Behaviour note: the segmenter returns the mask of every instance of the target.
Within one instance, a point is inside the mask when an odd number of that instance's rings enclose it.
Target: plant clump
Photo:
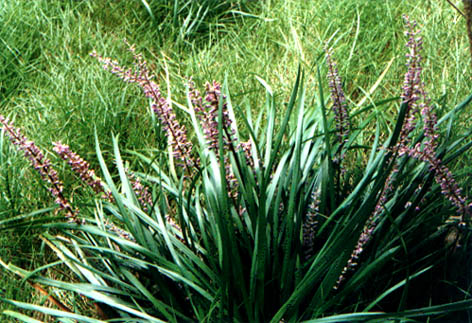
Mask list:
[[[99,140],[96,135],[96,152],[102,175],[98,176],[88,163],[65,144],[56,141],[53,149],[75,172],[79,181],[96,194],[95,204],[84,205],[79,214],[66,198],[63,187],[49,160],[3,116],[0,121],[11,142],[23,152],[48,186],[59,207],[71,221],[42,224],[44,228],[59,230],[61,234],[44,233],[42,237],[80,282],[76,283],[46,279],[38,271],[30,272],[11,264],[0,263],[3,267],[35,282],[77,293],[108,309],[101,319],[159,322],[200,321],[262,321],[279,322],[323,319],[327,321],[401,319],[438,315],[443,310],[462,310],[472,306],[472,301],[459,298],[440,305],[428,295],[423,298],[408,294],[411,285],[447,261],[447,247],[431,250],[451,227],[458,231],[457,244],[469,242],[464,229],[470,227],[470,204],[447,165],[472,146],[467,141],[472,132],[441,139],[439,126],[446,121],[452,124],[456,115],[472,100],[472,95],[439,119],[423,84],[420,52],[423,44],[415,23],[406,18],[407,64],[398,116],[386,141],[381,143],[379,125],[372,143],[359,136],[368,125],[353,125],[337,65],[330,50],[326,52],[327,74],[332,110],[326,108],[321,77],[318,73],[319,93],[309,99],[304,84],[304,74],[300,70],[280,119],[276,97],[266,85],[266,103],[255,119],[250,115],[234,117],[240,106],[233,105],[228,83],[207,82],[201,94],[192,81],[188,82],[186,107],[165,96],[142,55],[127,43],[134,60],[133,68],[123,67],[115,60],[92,53],[102,66],[125,82],[137,85],[150,103],[152,113],[164,135],[166,149],[155,149],[148,154],[127,150],[127,156],[143,166],[141,171],[129,169],[123,160],[117,136],[113,138],[113,169],[105,162]],[[67,312],[1,299],[21,308],[38,310],[61,319],[92,320],[81,313]],[[377,113],[368,106],[363,112],[367,121],[375,119]],[[359,160],[362,166],[348,162]]]

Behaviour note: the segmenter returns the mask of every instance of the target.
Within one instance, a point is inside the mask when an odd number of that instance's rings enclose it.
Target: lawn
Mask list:
[[[97,202],[96,193],[82,190],[72,170],[53,151],[52,142],[62,142],[90,163],[97,172],[105,166],[117,165],[109,177],[121,183],[115,191],[106,174],[102,176],[113,194],[127,191],[124,169],[135,170],[145,183],[153,183],[154,198],[160,199],[159,181],[149,175],[152,171],[170,173],[166,190],[179,175],[178,162],[168,164],[162,157],[167,148],[148,101],[137,85],[123,82],[104,70],[91,52],[115,59],[122,65],[132,66],[133,58],[124,39],[145,57],[165,95],[171,93],[176,106],[187,104],[187,86],[190,78],[199,90],[213,80],[227,85],[242,143],[254,136],[268,142],[270,124],[273,116],[274,138],[284,127],[283,120],[292,95],[297,94],[295,110],[301,111],[301,97],[305,96],[305,114],[291,116],[281,147],[291,153],[277,157],[268,152],[259,162],[273,161],[284,172],[283,162],[300,163],[301,156],[313,158],[313,166],[287,172],[287,177],[308,184],[295,195],[296,185],[288,180],[273,190],[269,182],[281,174],[261,174],[254,184],[254,193],[265,202],[263,192],[286,192],[277,198],[287,199],[286,212],[306,208],[313,188],[340,184],[344,176],[351,176],[339,198],[326,197],[326,206],[321,202],[324,218],[346,213],[346,221],[351,221],[356,203],[347,198],[363,180],[370,181],[361,195],[379,199],[382,189],[377,182],[384,172],[383,165],[394,161],[365,148],[393,139],[398,116],[402,109],[400,98],[406,70],[404,13],[417,22],[423,39],[422,79],[425,91],[437,108],[438,118],[443,117],[472,93],[471,62],[465,19],[446,1],[401,0],[369,1],[360,0],[316,1],[187,1],[31,1],[12,0],[0,2],[0,114],[7,117],[44,151],[56,167],[72,202],[85,210],[84,217],[100,217],[106,207]],[[55,222],[60,215],[46,184],[5,135],[0,140],[0,260],[30,270],[58,260],[50,248],[52,236],[68,228],[37,224]],[[331,112],[327,123],[319,107],[331,108],[324,48],[331,48],[339,70],[352,124],[363,125],[350,147],[357,152],[347,154],[346,161],[354,165],[352,172],[324,183],[321,178],[332,177],[337,166],[322,174],[325,155],[303,148],[306,142],[316,137],[320,147],[330,140],[312,126],[318,122],[326,129],[335,123]],[[447,118],[438,129],[445,139],[438,147],[438,156],[450,158],[448,165],[467,197],[471,187],[468,151],[457,152],[467,145],[470,109],[467,105],[461,112]],[[431,192],[417,193],[435,201],[407,228],[405,223],[392,221],[405,236],[398,239],[398,245],[421,243],[409,237],[428,213],[437,214],[444,220],[454,207],[453,203],[435,204],[442,190],[432,177],[419,184],[428,167],[424,157],[419,164],[401,163],[412,181],[398,186],[398,196],[418,194],[408,185],[431,186]],[[411,269],[402,263],[389,284],[403,282],[407,287],[391,290],[395,305],[382,303],[380,295],[355,290],[356,299],[344,307],[325,308],[329,315],[359,311],[371,305],[377,311],[403,311],[413,308],[407,302],[408,277],[406,284],[400,277],[406,271],[411,277],[439,261],[436,257],[430,264],[411,260]],[[253,271],[266,265],[254,256],[248,266],[255,282],[250,281],[248,296],[241,295],[242,300],[255,299],[261,302],[245,315],[241,305],[218,315],[226,320],[233,313],[238,320],[299,317],[304,319],[325,316],[320,312],[309,313],[287,306],[283,315],[263,302],[255,286],[278,284],[270,280],[264,285]],[[46,298],[38,290],[3,268],[0,277],[2,298],[42,304]],[[45,269],[42,274],[46,277],[77,282],[81,280],[65,265]],[[93,306],[82,298],[59,294],[59,298],[83,314],[97,315]],[[444,280],[465,289],[458,298],[439,301],[433,295],[431,306],[466,299],[471,288],[447,276]],[[177,110],[177,115],[189,129],[188,137],[199,138],[185,107]],[[186,182],[185,176],[175,181],[175,191],[199,192],[200,184]],[[261,243],[249,216],[234,227],[251,227],[248,235]],[[216,314],[227,300],[221,291],[217,299],[209,302]],[[342,230],[328,220],[319,236],[334,239],[326,230]],[[294,229],[278,228],[295,239],[303,224],[297,220]],[[209,164],[223,161],[221,150],[205,156]],[[142,156],[157,156],[161,168],[157,171]],[[368,217],[352,228],[358,236],[350,239],[353,247]],[[204,302],[196,301],[194,319],[203,317]],[[380,241],[377,255],[398,249]],[[303,91],[295,90],[300,67],[304,74]],[[312,305],[325,297],[315,294],[312,302],[303,300],[297,306]],[[280,260],[285,268],[299,268],[298,261]],[[435,257],[416,248],[410,257]],[[177,210],[180,202],[166,201],[165,210]],[[279,256],[284,260],[292,246],[282,245]],[[202,178],[203,204],[211,201]],[[187,238],[185,234],[171,243],[179,247]],[[395,234],[383,227],[378,229],[396,241]],[[11,304],[0,302],[0,310],[15,309]],[[116,151],[118,145],[124,160],[122,169]],[[224,207],[215,202],[208,214]],[[427,274],[444,274],[444,266]],[[225,148],[223,134],[216,146]],[[398,209],[389,217],[404,217]],[[310,171],[319,166],[321,170],[311,177]],[[402,254],[395,254],[391,259],[394,264]],[[238,164],[236,154],[227,160]],[[236,207],[227,214],[243,212]],[[296,127],[304,119],[306,128]],[[370,175],[369,167],[380,167]],[[288,277],[283,268],[281,282]],[[461,9],[462,1],[452,1]],[[320,278],[320,286],[330,283]],[[250,239],[241,234],[236,240]],[[250,203],[237,205],[249,209]],[[430,229],[439,224],[431,220]],[[25,221],[10,221],[23,216]],[[188,234],[196,229],[189,224]],[[306,279],[299,276],[294,284]],[[418,300],[418,307],[428,306]],[[357,207],[365,206],[359,199]],[[236,174],[237,181],[245,176]],[[1,316],[3,322],[11,317]],[[214,109],[223,111],[223,105]],[[97,138],[101,155],[97,151]]]

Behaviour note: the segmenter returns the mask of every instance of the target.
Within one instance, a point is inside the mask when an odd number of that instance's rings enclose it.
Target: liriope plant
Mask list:
[[[421,43],[416,26],[407,19],[408,61],[398,116],[389,134],[382,134],[378,123],[371,141],[362,140],[360,134],[371,131],[377,116],[370,105],[353,114],[345,97],[333,54],[328,49],[326,56],[331,103],[326,100],[321,75],[318,68],[318,93],[307,93],[303,72],[299,72],[283,114],[279,117],[278,102],[271,88],[265,82],[266,102],[257,116],[233,103],[228,84],[208,83],[201,94],[190,81],[187,88],[187,103],[181,104],[170,99],[170,92],[163,94],[143,57],[130,46],[135,62],[134,68],[124,68],[117,62],[93,53],[103,66],[123,80],[141,88],[163,133],[164,149],[156,149],[153,155],[120,150],[118,135],[113,140],[114,165],[105,163],[100,143],[96,137],[96,151],[102,174],[100,179],[86,162],[62,143],[54,143],[54,150],[97,195],[96,205],[76,212],[61,189],[50,165],[12,124],[2,117],[3,129],[26,155],[40,174],[52,187],[51,192],[67,218],[72,220],[37,225],[49,230],[40,237],[76,276],[79,282],[53,280],[41,274],[41,269],[31,272],[1,261],[2,266],[38,284],[66,290],[89,298],[99,309],[95,318],[79,313],[1,299],[22,309],[39,311],[65,321],[98,322],[109,320],[125,322],[198,321],[284,322],[293,321],[333,322],[415,318],[441,315],[448,312],[464,310],[472,305],[465,292],[442,303],[431,303],[430,294],[423,298],[409,292],[422,284],[422,279],[440,268],[449,253],[467,247],[470,222],[470,203],[448,167],[470,148],[471,129],[456,135],[451,131],[456,117],[472,101],[472,95],[440,118],[436,118],[435,107],[425,92],[421,76]],[[129,171],[122,157],[123,153],[145,165],[148,172]],[[31,322],[24,314],[6,310],[7,315]],[[393,103],[396,98],[377,103],[377,107]],[[445,244],[443,238],[456,237]],[[353,122],[363,116],[360,125]]]

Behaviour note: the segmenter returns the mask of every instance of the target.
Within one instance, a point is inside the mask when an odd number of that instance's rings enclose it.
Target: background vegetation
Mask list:
[[[406,13],[419,22],[424,40],[424,82],[431,97],[447,106],[453,106],[471,93],[468,44],[464,19],[445,1],[417,1],[387,0],[382,2],[357,0],[345,1],[257,1],[211,2],[209,7],[174,6],[175,1],[32,1],[11,0],[0,2],[0,113],[9,116],[41,147],[50,147],[50,142],[62,140],[98,168],[93,135],[96,128],[106,158],[110,158],[112,133],[120,134],[120,148],[144,152],[155,145],[155,139],[148,129],[153,126],[146,119],[147,103],[135,88],[119,82],[103,71],[89,55],[92,49],[125,63],[131,62],[122,39],[126,38],[144,53],[161,79],[165,79],[165,69],[169,71],[174,96],[183,98],[186,80],[191,76],[199,88],[207,81],[228,79],[233,100],[247,100],[253,107],[260,106],[265,94],[255,76],[265,80],[274,90],[276,99],[287,100],[300,63],[307,73],[307,92],[316,91],[316,67],[326,42],[336,50],[336,56],[350,108],[354,113],[362,103],[376,102],[383,98],[398,96],[405,69],[402,13]],[[21,156],[5,143],[0,161],[0,221],[53,205],[49,193]],[[0,238],[0,258],[28,268],[42,264],[51,257],[31,230],[2,231]],[[8,298],[25,299],[39,296],[26,284],[18,290],[19,280],[2,271],[0,282],[3,287],[2,295]],[[398,113],[396,106],[379,106],[380,122],[387,130]],[[458,175],[468,172],[463,158],[457,167]],[[64,168],[64,172],[70,175],[66,182],[74,192],[74,181],[71,172]],[[467,125],[467,120],[462,118],[456,126]],[[83,203],[87,203],[86,197],[76,196]]]

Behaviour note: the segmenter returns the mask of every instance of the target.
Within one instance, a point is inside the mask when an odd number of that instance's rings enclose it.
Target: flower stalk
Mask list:
[[[0,122],[3,126],[3,129],[11,141],[19,150],[23,151],[24,155],[30,162],[32,166],[40,175],[43,181],[48,182],[48,189],[55,199],[56,204],[59,206],[60,210],[63,210],[67,219],[71,222],[80,223],[78,216],[78,211],[72,207],[70,203],[63,194],[64,185],[59,179],[57,173],[52,166],[50,160],[45,157],[43,153],[35,143],[29,140],[21,133],[20,129],[16,128],[11,121],[0,114]]]
[[[178,122],[176,115],[167,99],[162,96],[160,89],[157,83],[152,80],[156,77],[150,73],[147,67],[147,62],[143,59],[142,54],[136,53],[135,47],[130,45],[125,41],[134,57],[135,63],[134,62],[135,70],[128,68],[126,69],[120,66],[117,61],[98,55],[94,50],[90,55],[103,64],[103,68],[116,75],[124,81],[128,83],[135,83],[142,89],[145,96],[151,100],[151,106],[153,111],[159,119],[172,148],[173,156],[177,161],[179,166],[185,167],[188,176],[194,173],[194,168],[198,166],[192,155],[193,144],[188,140],[186,127]]]
[[[328,69],[328,74],[327,74],[331,96],[333,102],[333,106],[332,108],[335,116],[336,128],[338,139],[341,144],[343,144],[348,140],[349,134],[350,123],[346,100],[338,70],[337,65],[335,61],[332,57],[332,54],[330,50],[325,50]]]
[[[103,193],[105,190],[104,185],[100,178],[96,176],[94,170],[90,169],[89,163],[83,159],[77,154],[75,152],[71,151],[69,146],[61,143],[62,142],[53,142],[53,150],[64,160],[69,164],[74,172],[79,176],[82,181],[92,188],[95,193]]]

